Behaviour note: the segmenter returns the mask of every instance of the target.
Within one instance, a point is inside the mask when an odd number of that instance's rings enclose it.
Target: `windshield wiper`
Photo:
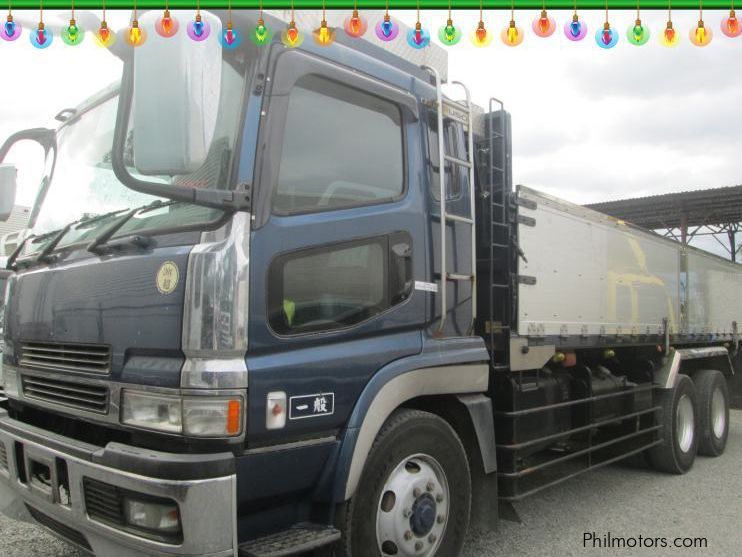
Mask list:
[[[15,263],[27,242],[31,239],[37,237],[33,235],[29,235],[20,242],[16,248],[9,257],[6,265],[6,269],[16,271],[17,267]]]
[[[49,262],[53,259],[49,256],[74,224],[75,224],[74,222],[68,224],[54,235],[52,239],[48,242],[35,258],[35,261],[40,262]]]
[[[164,202],[158,199],[151,203],[142,207],[136,208],[129,211],[123,215],[110,226],[104,230],[97,236],[93,240],[85,249],[95,254],[99,254],[104,251],[104,247],[119,230],[132,218],[137,214],[149,211],[154,209],[179,203],[178,201],[172,201]],[[141,247],[147,247],[149,240],[142,236],[134,236],[129,243]]]
[[[122,213],[127,211],[127,209],[121,209],[101,214],[88,217],[84,217],[72,224],[84,225],[86,226],[88,225],[108,218],[117,214]]]

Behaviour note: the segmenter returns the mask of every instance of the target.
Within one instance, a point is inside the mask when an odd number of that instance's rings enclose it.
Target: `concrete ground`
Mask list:
[[[718,459],[699,457],[691,471],[684,476],[672,476],[626,465],[613,465],[558,486],[516,505],[522,523],[502,521],[497,533],[471,533],[462,557],[573,556],[623,555],[670,556],[681,555],[742,556],[742,411],[736,409],[731,416],[731,429],[726,453]],[[0,555],[7,557],[83,557],[80,553],[36,527],[0,517]],[[653,547],[603,549],[583,544],[584,536],[592,533],[599,541],[609,534],[614,538],[625,538],[628,545],[639,543],[637,538],[664,538],[670,546],[676,538],[705,538],[707,547],[683,548],[656,548],[662,540],[653,541]]]

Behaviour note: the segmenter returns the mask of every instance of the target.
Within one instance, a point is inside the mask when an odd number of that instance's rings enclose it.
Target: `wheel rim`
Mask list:
[[[713,432],[716,438],[720,439],[723,437],[726,426],[726,401],[721,388],[717,387],[713,392],[711,403],[711,411]]]
[[[687,453],[690,449],[693,442],[695,426],[693,403],[689,396],[684,394],[680,399],[677,406],[676,427],[676,431],[677,441],[680,449],[683,453]]]
[[[450,494],[447,479],[442,467],[433,457],[423,454],[418,454],[406,458],[396,466],[387,479],[380,496],[377,509],[376,532],[379,551],[384,556],[413,557],[429,557],[435,555],[442,541],[448,520],[450,505]]]

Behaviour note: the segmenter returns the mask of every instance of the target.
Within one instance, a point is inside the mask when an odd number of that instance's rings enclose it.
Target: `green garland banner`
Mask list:
[[[608,0],[608,7],[612,10],[636,10],[639,3],[642,10],[667,10],[671,3],[673,10],[697,10],[702,6],[699,0],[625,0]],[[0,12],[4,3],[11,5],[14,10],[29,9],[37,10],[42,3],[44,9],[70,9],[73,0],[0,0]],[[407,10],[419,8],[422,10],[449,9],[449,0],[389,0],[388,4],[389,10]],[[480,0],[451,0],[450,5],[455,10],[479,10]],[[607,2],[598,0],[578,0],[577,5],[578,10],[605,10]],[[546,0],[546,8],[550,10],[572,10],[575,6],[574,0]],[[488,10],[509,10],[512,4],[511,0],[483,0],[483,9]],[[706,0],[701,3],[704,10],[722,9],[729,10],[734,0]],[[295,10],[322,9],[323,4],[322,0],[294,0]],[[386,0],[356,0],[358,9],[383,9],[388,6]],[[323,3],[327,9],[354,9],[354,0],[327,0]],[[514,0],[515,9],[543,9],[544,0]],[[200,9],[227,9],[229,0],[200,0]],[[107,0],[104,5],[108,9],[131,9],[135,6],[133,0]],[[74,0],[75,9],[99,9],[103,7],[102,0]],[[263,0],[263,9],[288,9],[291,5],[291,0]],[[165,5],[165,0],[142,0],[136,2],[137,9],[162,9]],[[258,9],[260,0],[233,0],[230,5],[234,9]],[[169,0],[168,4],[171,9],[196,8],[197,0]]]

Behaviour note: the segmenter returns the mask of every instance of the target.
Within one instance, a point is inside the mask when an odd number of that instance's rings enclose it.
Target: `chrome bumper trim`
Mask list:
[[[0,443],[4,443],[8,456],[8,470],[0,470],[0,512],[14,518],[32,521],[25,504],[83,534],[96,554],[107,557],[138,555],[164,556],[181,555],[236,556],[235,508],[236,478],[234,474],[210,479],[175,481],[151,478],[96,464],[62,450],[45,446],[20,434],[0,429]],[[83,490],[83,477],[89,477],[135,492],[172,499],[178,503],[183,529],[183,542],[178,545],[170,545],[131,534],[89,518],[86,511]],[[19,479],[16,456],[17,443],[22,444],[25,457],[52,465],[60,458],[66,462],[69,479],[70,506],[61,505],[54,487],[58,479],[53,478],[51,494],[33,485],[31,481],[23,482]]]

